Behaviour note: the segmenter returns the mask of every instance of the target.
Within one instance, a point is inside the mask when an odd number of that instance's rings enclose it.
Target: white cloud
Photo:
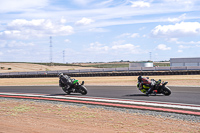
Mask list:
[[[146,29],[146,27],[142,27],[138,30],[142,30]]]
[[[197,45],[179,45],[178,48],[181,49],[195,49],[200,47],[200,45],[196,44]]]
[[[118,41],[114,41],[112,42],[113,46],[117,45],[121,45],[125,43],[125,40],[116,40]]]
[[[131,36],[131,38],[134,38],[139,37],[139,34],[137,33],[133,33]]]
[[[67,22],[67,20],[66,19],[62,17],[60,20],[61,23],[63,24]]]
[[[176,52],[182,53],[183,51],[184,50],[179,50]]]
[[[167,41],[172,42],[177,42],[178,40],[178,38],[168,38]]]
[[[181,49],[186,49],[194,47],[194,46],[182,45],[177,46]]]
[[[48,20],[42,19],[34,19],[29,21],[24,19],[17,19],[7,24],[7,29],[4,31],[0,32],[0,38],[4,39],[9,38],[26,39],[30,38],[31,37],[40,37],[54,35],[69,35],[73,33],[74,32],[72,27],[70,26],[66,26],[62,24],[53,22],[52,21],[47,19]]]
[[[74,0],[75,3],[83,6],[88,4],[89,3],[93,1],[94,0]]]
[[[150,3],[142,1],[129,1],[132,3],[131,7],[150,7]]]
[[[186,14],[183,14],[177,18],[168,18],[168,21],[171,22],[178,22],[183,21],[186,17],[185,18]]]
[[[146,37],[148,37],[148,36],[144,34],[145,35],[141,36],[145,38]]]
[[[108,7],[115,5],[115,6],[118,5],[125,5],[130,2],[128,1],[130,0],[98,0],[100,1],[96,0],[73,0],[73,4],[74,3],[80,6],[87,7],[97,8]]]
[[[175,42],[177,44],[192,44],[190,45],[200,44],[200,41],[188,41],[190,42],[179,41],[178,38],[170,38],[166,40],[170,42]]]
[[[0,12],[11,12],[16,11],[14,12],[21,11],[25,11],[29,10],[30,12],[31,8],[33,10],[40,8],[42,8],[48,5],[49,4],[49,0],[31,0],[33,1],[27,0],[19,0],[21,1],[13,0],[0,0]]]
[[[107,1],[103,1],[97,4],[97,6],[102,6],[106,5],[113,4],[112,2],[116,2],[115,3],[117,2],[113,0],[105,0]]]
[[[17,30],[6,30],[2,32],[0,32],[0,37],[1,39],[5,39],[18,38],[22,38],[27,39],[27,34],[26,36],[22,36],[22,35],[21,31]]]
[[[26,43],[19,41],[20,42],[14,41],[10,41],[12,42],[8,42],[8,47],[21,47],[30,46],[34,46],[34,44],[32,43]]]
[[[197,0],[183,0],[185,1],[181,0],[163,0],[165,1],[172,4],[192,4]]]
[[[133,34],[129,33],[124,33],[118,36],[116,37],[118,38],[127,37],[134,38],[139,37],[139,33],[131,33]]]
[[[35,46],[35,44],[31,42],[26,43],[19,41],[9,41],[1,40],[0,43],[0,48],[5,48],[5,46],[10,47],[8,48],[16,47],[14,48],[19,47],[26,47]]]
[[[71,43],[72,42],[68,39],[65,39],[66,44],[67,43]]]
[[[2,48],[6,46],[7,41],[3,40],[0,40],[0,48]]]
[[[22,54],[23,53],[24,54],[25,53],[23,49],[9,49],[5,52],[10,53],[18,53]]]
[[[105,45],[98,42],[94,42],[96,43],[91,43],[89,48],[85,51],[87,51],[97,54],[103,54],[101,53],[107,54],[111,54],[109,53],[113,54],[116,53],[114,54],[119,54],[119,52],[122,54],[138,54],[142,52],[144,53],[144,51],[142,51],[138,48],[141,46],[136,46],[132,44],[118,44],[116,41],[115,45],[111,46],[112,47],[106,46]]]
[[[88,25],[92,23],[93,21],[94,23],[94,20],[87,18],[83,17],[85,18],[83,18],[75,23],[77,25]]]
[[[2,51],[1,53],[0,51],[0,55],[3,55]]]
[[[154,28],[151,32],[152,36],[157,37],[173,38],[180,37],[188,36],[192,36],[200,34],[200,23],[198,22],[180,22],[182,23],[177,23],[174,25],[165,25],[163,26],[159,25]]]
[[[109,47],[107,46],[103,46],[105,45],[98,42],[94,42],[96,43],[91,43],[89,48],[86,50],[88,51],[96,53],[103,53],[109,50]]]
[[[156,49],[161,50],[171,50],[171,47],[168,47],[164,44],[159,44],[156,48]]]
[[[87,31],[94,32],[108,32],[109,30],[102,28],[92,28]]]
[[[126,44],[122,45],[116,45],[112,46],[112,49],[128,49],[132,47],[133,48],[134,48],[136,47],[132,44]]]
[[[124,33],[122,34],[116,37],[119,38],[128,36],[132,35],[129,33]]]
[[[133,53],[138,54],[140,50],[139,49],[140,46],[136,46],[132,44],[123,44],[121,45],[116,45],[112,46],[112,49],[118,51],[122,51],[127,54],[128,53]]]
[[[200,44],[200,41],[195,42],[195,41],[186,42],[182,41],[176,41],[176,44]]]

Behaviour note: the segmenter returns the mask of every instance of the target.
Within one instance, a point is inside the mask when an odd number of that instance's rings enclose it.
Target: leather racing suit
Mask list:
[[[139,76],[138,79],[139,88],[140,90],[143,89],[143,85],[150,87],[149,88],[147,92],[145,93],[148,95],[150,95],[154,89],[155,87],[155,83],[150,81],[149,79],[145,77]]]

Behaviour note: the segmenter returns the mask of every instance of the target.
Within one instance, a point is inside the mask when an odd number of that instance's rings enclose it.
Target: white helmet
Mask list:
[[[61,72],[59,72],[58,75],[59,77],[64,74]]]

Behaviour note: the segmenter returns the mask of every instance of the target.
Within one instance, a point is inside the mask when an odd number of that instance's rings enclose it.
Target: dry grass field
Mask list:
[[[80,81],[85,81],[85,85],[136,85],[137,83],[137,76],[110,76],[106,77],[71,77],[77,79]],[[9,86],[33,85],[58,85],[58,77],[56,78],[0,78],[0,86]],[[162,81],[166,81],[170,82],[166,85],[179,85],[196,86],[200,86],[200,75],[172,75],[168,76],[149,76],[150,79],[156,79],[154,80],[162,79]]]
[[[92,69],[92,67],[88,67],[72,66],[50,66],[37,64],[25,63],[0,63],[0,73],[15,72],[23,72],[38,71],[46,71],[61,70],[72,70],[87,69]],[[10,68],[11,68],[11,70],[7,70]]]

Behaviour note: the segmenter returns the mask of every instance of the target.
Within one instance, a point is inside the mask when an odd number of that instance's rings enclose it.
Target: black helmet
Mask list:
[[[141,76],[139,76],[138,79],[139,82],[141,82],[143,77]]]
[[[58,74],[59,77],[64,74],[60,72]]]

